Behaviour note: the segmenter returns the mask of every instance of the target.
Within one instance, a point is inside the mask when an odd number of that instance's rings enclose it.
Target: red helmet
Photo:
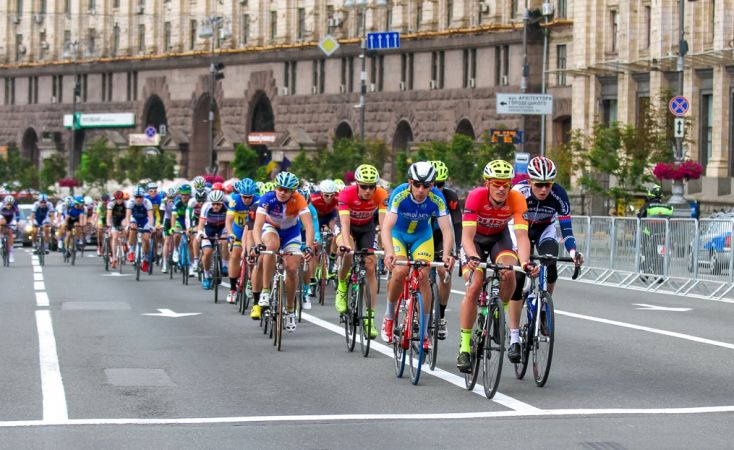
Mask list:
[[[213,184],[211,189],[214,190],[223,191],[224,189],[223,185],[221,182],[217,182]]]
[[[124,195],[124,193],[123,192],[118,190],[114,192],[113,196],[115,200],[119,200],[123,199]]]

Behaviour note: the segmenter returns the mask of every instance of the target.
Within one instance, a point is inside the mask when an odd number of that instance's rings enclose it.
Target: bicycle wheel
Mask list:
[[[471,391],[475,387],[478,376],[480,362],[484,346],[484,337],[482,336],[482,332],[486,318],[482,313],[480,306],[480,311],[478,312],[476,322],[472,332],[471,341],[470,360],[471,368],[470,372],[464,374],[466,388]]]
[[[103,239],[103,240],[101,248],[103,253],[102,254],[105,270],[107,273],[109,270],[110,256],[108,252],[107,251],[108,239],[106,235],[105,235]],[[40,260],[40,256],[39,254],[39,258]]]
[[[284,321],[286,316],[286,298],[285,287],[281,282],[279,289],[277,303],[276,314],[275,318],[276,320],[275,324],[274,337],[274,344],[279,352],[281,350]]]
[[[242,259],[240,262],[240,270],[238,280],[237,291],[236,289],[237,295],[238,311],[243,315],[247,309],[249,300],[246,294],[246,288],[248,281],[248,266],[246,260]]]
[[[324,250],[320,259],[320,262],[317,268],[318,291],[318,300],[320,305],[325,305],[325,293],[327,285],[328,269],[328,257],[326,254],[326,250]]]
[[[41,267],[45,266],[45,255],[46,247],[45,242],[43,238],[43,234],[41,231],[39,240],[38,251],[39,263]]]
[[[430,362],[429,367],[432,372],[435,368],[437,359],[439,323],[440,321],[440,300],[438,292],[438,288],[435,280],[432,280],[431,285],[431,291],[432,295],[431,304],[430,330],[431,346],[427,356]]]
[[[554,343],[554,330],[555,326],[554,319],[554,309],[552,297],[549,293],[545,292],[541,295],[539,306],[539,313],[537,316],[540,320],[538,336],[533,340],[534,344],[533,349],[533,369],[535,382],[538,387],[543,387],[547,381],[550,372]]]
[[[155,241],[154,239],[150,239],[149,246],[150,246],[147,257],[149,263],[148,268],[148,272],[147,270],[148,275],[152,275],[153,269],[153,267],[155,263],[156,255],[155,251],[156,251],[155,247],[156,247]]]
[[[140,281],[141,265],[141,256],[142,250],[141,245],[139,242],[136,244],[135,251],[135,255],[136,277],[136,281]]]
[[[74,266],[75,265],[77,249],[77,245],[76,242],[73,242],[72,245],[71,257],[70,261],[72,266]]]
[[[123,266],[125,261],[125,257],[126,257],[124,250],[121,243],[118,238],[117,250],[116,254],[116,258],[118,266],[118,274],[122,274],[123,270]]]
[[[489,313],[484,325],[483,335],[485,336],[483,359],[483,384],[485,395],[488,399],[492,399],[497,390],[500,380],[505,349],[505,320],[502,301],[498,298],[494,298],[489,307]]]
[[[407,351],[403,347],[403,336],[407,331],[406,323],[408,314],[407,309],[401,306],[405,301],[401,297],[396,304],[396,309],[394,319],[392,344],[393,346],[395,372],[397,377],[401,378],[404,372],[405,364],[407,357]]]
[[[410,362],[411,381],[413,385],[417,385],[419,381],[424,360],[425,354],[423,346],[426,324],[423,315],[423,304],[421,295],[418,293],[413,297],[412,304],[412,310],[410,316],[410,323],[412,323],[412,327],[409,352]]]
[[[214,304],[218,303],[219,284],[221,281],[221,256],[219,252],[219,248],[215,246],[214,252],[214,256],[212,264],[212,271],[211,276],[212,288],[214,292]],[[218,246],[218,242],[216,245]]]
[[[303,279],[304,277],[303,266],[299,264],[299,268],[297,272],[297,277],[298,289],[296,293],[295,305],[295,312],[297,320],[297,323],[301,323],[302,319],[303,302],[305,301],[306,295],[306,284]]]
[[[356,342],[357,329],[359,325],[359,319],[357,309],[357,294],[352,283],[350,274],[348,279],[347,290],[348,300],[347,311],[342,316],[345,326],[346,345],[349,352],[353,352]]]
[[[521,350],[521,363],[513,363],[516,379],[523,379],[526,373],[528,365],[528,358],[531,346],[531,338],[532,334],[530,330],[529,312],[527,306],[527,301],[524,295],[523,302],[523,306],[520,317],[520,324],[519,326]]]
[[[357,297],[357,321],[360,331],[360,344],[362,353],[364,357],[368,357],[370,349],[370,342],[372,338],[370,334],[373,323],[373,318],[369,311],[371,302],[371,294],[369,285],[365,279],[363,279],[359,286],[359,291]]]
[[[382,259],[378,257],[376,270],[376,274],[377,284],[376,293],[379,294],[381,290],[382,274]]]

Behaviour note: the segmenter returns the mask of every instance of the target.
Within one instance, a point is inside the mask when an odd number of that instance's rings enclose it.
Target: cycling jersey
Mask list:
[[[554,223],[558,220],[566,249],[570,251],[576,248],[576,244],[572,228],[572,220],[570,212],[570,203],[566,191],[558,184],[553,184],[547,198],[541,201],[534,196],[530,185],[526,179],[512,188],[524,195],[527,203],[527,210],[523,217],[527,220],[532,241],[539,243],[547,238],[555,238],[555,228]],[[553,227],[548,232],[549,226]]]
[[[402,232],[409,234],[422,234],[432,232],[430,219],[433,217],[442,217],[448,215],[446,201],[442,193],[435,187],[430,190],[425,200],[418,204],[410,192],[410,184],[404,183],[395,189],[390,197],[388,204],[388,211],[397,215],[398,218],[393,229]]]
[[[162,195],[159,191],[156,195],[151,197],[149,193],[145,195],[145,199],[150,201],[153,210],[153,214],[154,224],[161,224],[161,219],[160,208],[162,201]]]
[[[443,188],[441,192],[445,198],[453,227],[454,232],[455,250],[458,255],[461,244],[462,224],[462,213],[459,207],[459,201],[458,194],[453,189],[447,188]],[[443,235],[439,228],[437,220],[432,220],[434,245],[436,249],[443,249]]]
[[[205,230],[217,230],[217,233],[211,234],[207,232],[208,237],[214,234],[221,234],[221,230],[224,229],[228,209],[224,203],[218,212],[213,207],[211,202],[206,202],[202,207],[200,216],[204,221],[204,226]]]
[[[310,196],[311,203],[314,207],[317,212],[317,216],[324,216],[333,214],[336,210],[338,205],[338,200],[337,195],[332,196],[331,200],[327,203],[323,196],[321,192],[315,192]]]
[[[124,201],[118,204],[116,200],[112,200],[107,203],[107,211],[111,211],[111,219],[112,223],[109,225],[117,228],[121,228],[123,222],[126,216],[127,207]]]
[[[127,209],[131,211],[131,223],[135,223],[144,228],[149,228],[147,227],[154,224],[148,224],[148,211],[151,211],[153,208],[151,202],[147,198],[143,198],[143,200],[140,204],[136,203],[135,199],[130,199],[127,205]]]
[[[164,217],[163,215],[164,220],[170,220],[172,216],[173,207],[176,200],[177,200],[181,197],[176,195],[175,199],[170,199],[165,202],[164,211]],[[184,207],[184,212],[185,210],[185,205]]]
[[[91,219],[95,211],[95,207],[93,203],[92,205],[86,206],[86,216]]]
[[[356,185],[351,185],[342,190],[339,195],[338,205],[339,215],[349,215],[350,219],[350,226],[355,226],[364,225],[372,223],[375,211],[384,213],[387,209],[388,193],[381,187],[377,187],[373,195],[371,200],[363,200],[359,198],[358,191],[359,187]]]
[[[15,211],[14,207],[8,208],[4,206],[0,209],[0,215],[4,218],[7,225],[12,227],[13,225],[14,227],[16,220]]]
[[[290,199],[286,203],[282,203],[278,200],[275,191],[270,191],[261,197],[257,210],[257,214],[264,214],[266,223],[279,230],[284,230],[296,227],[296,228],[301,229],[298,221],[299,217],[309,211],[307,203],[303,196],[297,192],[293,192]]]
[[[188,206],[186,211],[187,215],[186,219],[187,219],[186,227],[189,228],[198,226],[202,205],[203,207],[204,202],[197,202],[195,198],[191,198],[189,201]]]
[[[41,203],[37,201],[33,204],[32,211],[34,218],[34,225],[39,226],[49,222],[49,216],[51,213],[55,213],[54,205],[48,202],[47,201],[45,206],[41,206]]]
[[[506,228],[510,220],[514,220],[514,229],[528,230],[528,223],[524,217],[527,210],[527,204],[523,195],[517,191],[511,189],[504,204],[497,207],[493,206],[490,200],[488,187],[480,187],[470,192],[467,198],[462,219],[463,226],[476,226],[476,233],[480,235],[494,235],[500,233]]]
[[[309,203],[308,208],[311,214],[312,221],[312,225],[314,228],[314,242],[318,244],[321,243],[321,237],[319,232],[317,232],[319,223],[317,215],[317,211],[313,205]],[[305,229],[302,225],[302,222],[299,216],[299,223],[301,224],[300,228],[301,238],[305,245]]]
[[[254,214],[258,208],[258,204],[260,200],[260,196],[256,195],[253,197],[252,202],[247,206],[241,196],[237,195],[233,195],[228,204],[228,215],[233,216],[233,226],[243,228],[254,220]]]
[[[83,207],[78,209],[75,205],[74,207],[68,208],[66,214],[67,218],[69,218],[75,221],[79,219],[82,215],[86,215],[86,211]]]

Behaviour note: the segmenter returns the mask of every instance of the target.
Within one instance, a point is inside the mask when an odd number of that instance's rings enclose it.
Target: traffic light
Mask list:
[[[223,63],[219,62],[220,63],[214,63],[212,66],[212,72],[215,80],[221,80],[225,78],[225,76],[223,72],[225,66]]]

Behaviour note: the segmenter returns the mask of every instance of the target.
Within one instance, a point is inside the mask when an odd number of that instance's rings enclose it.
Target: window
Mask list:
[[[370,57],[370,83],[374,85],[376,91],[382,91],[384,86],[384,55],[376,55]]]
[[[113,2],[112,7],[115,8],[119,8],[120,6],[120,0],[113,0]]]
[[[700,121],[701,125],[700,132],[699,157],[699,161],[705,168],[713,155],[713,133],[714,113],[713,96],[710,92],[701,95],[701,117]]]
[[[356,20],[355,29],[357,34],[355,35],[359,36],[362,36],[364,32],[364,27],[366,27],[364,11],[362,8],[358,9],[356,15],[355,14]]]
[[[41,0],[40,3],[39,13],[42,14],[46,14],[47,12],[47,0]]]
[[[436,52],[432,52],[431,67],[431,80],[433,83],[435,89],[442,89],[444,86],[444,71],[445,51],[438,51]]]
[[[26,49],[23,43],[23,35],[21,34],[16,34],[16,61],[17,61],[21,60],[26,53]]]
[[[197,21],[195,20],[191,20],[190,23],[190,29],[189,48],[190,50],[194,50],[196,45],[197,35]]]
[[[518,14],[519,6],[519,0],[511,0],[511,18],[515,18]]]
[[[709,10],[708,11],[708,18],[707,31],[705,41],[708,44],[712,44],[714,39],[715,25],[716,13],[715,15],[716,4],[716,0],[712,0],[708,6]]]
[[[23,14],[23,0],[16,0],[16,15],[17,17],[21,17]]]
[[[609,48],[610,52],[614,53],[618,51],[617,32],[618,34],[618,12],[615,10],[611,10],[609,13],[610,27]]]
[[[70,16],[71,12],[71,0],[64,0],[64,14],[68,17]]]
[[[88,96],[88,74],[83,74],[81,77],[81,101],[83,102],[87,102]]]
[[[617,99],[615,98],[602,99],[602,122],[605,126],[609,127],[615,122],[617,122]]]
[[[120,38],[120,29],[118,24],[115,24],[113,28],[112,47],[111,52],[112,50],[112,56],[116,56],[119,50]]]
[[[495,60],[494,64],[495,74],[495,85],[500,85],[502,72],[501,71],[501,47],[496,45],[495,50]]]
[[[58,103],[63,103],[63,75],[60,75],[56,77],[56,79],[58,84],[55,96]]]
[[[296,61],[286,61],[284,65],[284,87],[289,88],[290,95],[296,95]]]
[[[137,74],[136,70],[131,72],[127,72],[127,101],[137,101]]]
[[[651,44],[651,5],[646,5],[643,9],[643,23],[644,27],[643,38],[643,44],[642,49],[649,49]]]
[[[302,41],[305,37],[305,29],[306,25],[305,23],[306,19],[305,8],[297,8],[297,39]]]
[[[90,11],[96,9],[96,0],[88,0],[88,8]]]
[[[354,75],[353,77],[354,69],[354,58],[349,56],[348,61],[348,84],[347,88],[350,93],[354,91]]]
[[[15,78],[5,77],[5,88],[4,105],[15,105]]]
[[[649,117],[648,115],[650,111],[650,97],[646,95],[639,95],[637,101],[636,127],[639,129],[646,129],[649,124]]]
[[[145,25],[143,24],[139,24],[138,27],[138,52],[140,53],[144,53],[145,51]]]
[[[87,55],[90,56],[94,56],[96,51],[96,29],[92,28],[88,28],[87,39]]]
[[[558,5],[556,11],[556,17],[559,18],[567,18],[567,0],[558,0]]]
[[[170,21],[166,21],[165,23],[164,21],[164,51],[167,52],[171,50],[172,31],[171,27],[171,23]]]
[[[28,78],[28,98],[27,104],[38,104],[38,76],[32,76]]]
[[[446,28],[450,28],[453,20],[453,14],[454,4],[453,0],[447,0],[446,3]]]
[[[69,30],[65,30],[64,33],[64,44],[65,48],[70,42],[71,44],[71,31]],[[76,57],[76,55],[73,55],[73,57]]]
[[[423,22],[423,9],[422,0],[417,0],[416,3],[415,25],[415,31],[420,31],[422,20]]]
[[[114,73],[110,71],[107,75],[107,87],[106,91],[107,95],[107,100],[105,100],[109,102],[113,101],[113,79]]]
[[[242,20],[242,26],[241,43],[244,45],[248,44],[250,31],[250,15],[248,14],[244,14]]]
[[[319,80],[320,80],[320,76],[322,72],[323,64],[323,60],[313,60],[312,63],[312,93],[315,94],[324,92],[321,89],[322,85]]]
[[[393,22],[393,15],[392,11],[393,7],[392,2],[388,0],[387,3],[385,11],[385,31],[390,31],[392,30]]]
[[[462,65],[463,70],[462,85],[465,88],[471,88],[475,87],[474,83],[476,82],[476,63],[477,49],[463,49],[462,60],[463,64]]]
[[[346,57],[341,59],[341,85],[345,87],[342,89],[346,92],[353,92],[353,65],[354,57]]]
[[[271,42],[274,42],[276,38],[277,34],[277,11],[271,11],[270,16],[270,38]]]
[[[566,86],[566,73],[562,70],[567,68],[567,47],[564,43],[564,45],[557,45],[557,54],[556,69],[558,70],[557,75],[557,86]]]
[[[409,90],[413,90],[413,79],[414,69],[413,65],[414,59],[413,53],[401,54],[401,81],[405,89]]]
[[[46,31],[44,30],[39,33],[39,52],[40,58],[44,58],[46,53],[46,48],[45,50],[44,46],[47,45],[46,38]]]

